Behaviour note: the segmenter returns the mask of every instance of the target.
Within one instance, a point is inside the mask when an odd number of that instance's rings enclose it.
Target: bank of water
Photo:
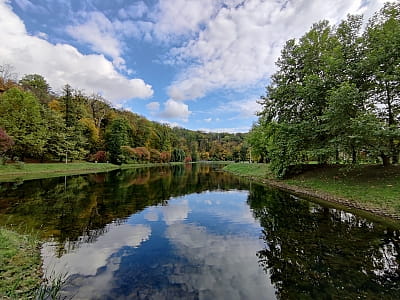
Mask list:
[[[23,224],[40,233],[44,243],[42,248],[43,270],[47,277],[62,276],[65,280],[60,296],[81,299],[143,299],[147,298],[180,299],[274,299],[376,298],[397,299],[400,294],[399,230],[395,226],[322,204],[313,203],[281,191],[221,172],[220,166],[193,164],[176,166],[113,171],[113,172],[28,181],[21,183],[1,183],[0,188],[0,225]]]

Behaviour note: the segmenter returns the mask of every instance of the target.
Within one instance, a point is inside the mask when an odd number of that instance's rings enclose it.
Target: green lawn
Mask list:
[[[62,176],[66,175],[81,174],[110,171],[119,168],[119,166],[111,164],[103,163],[75,162],[77,163],[67,163],[69,164],[61,163],[19,163],[3,165],[0,165],[0,182],[44,178]]]
[[[337,166],[328,166],[314,169],[288,179],[276,181],[290,185],[327,193],[334,196],[343,197],[363,205],[363,207],[380,209],[390,213],[400,214],[400,166],[391,166],[385,168],[379,165],[368,165],[346,166],[341,165]],[[225,167],[225,170],[237,175],[257,177],[264,179],[273,179],[272,173],[270,172],[267,164],[233,164]]]
[[[22,235],[4,228],[0,228],[0,299],[32,299],[41,281],[41,273],[40,269],[41,261],[39,247],[39,241],[33,237],[28,235]]]
[[[264,164],[242,163],[233,163],[235,164],[230,164],[225,167],[224,166],[224,170],[239,176],[247,176],[258,177],[263,179],[267,178],[268,179],[272,179],[273,175],[269,168],[268,164]]]

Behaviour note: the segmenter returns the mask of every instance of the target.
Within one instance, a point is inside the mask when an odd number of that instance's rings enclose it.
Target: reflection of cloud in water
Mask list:
[[[167,206],[162,206],[161,208],[163,215],[163,220],[167,223],[165,224],[170,225],[183,220],[187,219],[189,212],[190,212],[188,200],[186,199],[180,199],[178,200],[171,200],[168,204]]]
[[[185,284],[188,290],[198,290],[200,294],[200,298],[213,299],[276,299],[275,290],[269,281],[268,277],[259,266],[257,261],[256,252],[262,248],[262,244],[257,240],[246,239],[242,237],[213,235],[206,232],[204,228],[192,225],[182,224],[173,224],[167,230],[167,236],[170,240],[177,248],[181,255],[188,259],[191,265],[198,266],[190,272],[182,275],[170,275],[170,281],[175,284]]]
[[[259,224],[258,222],[254,217],[250,208],[246,202],[248,195],[248,191],[242,191],[232,190],[234,191],[220,192],[208,192],[198,195],[191,195],[191,204],[196,211],[197,212],[201,212],[217,216],[223,220],[239,224],[255,224],[258,228]],[[205,197],[208,193],[211,196]]]
[[[147,210],[149,210],[144,216],[144,217],[147,221],[154,222],[158,221],[159,217],[157,212],[153,210],[155,209],[154,208],[150,208]]]
[[[69,275],[77,274],[86,275],[95,275],[98,269],[106,265],[109,257],[115,252],[124,246],[136,247],[149,238],[151,231],[150,227],[145,225],[130,225],[126,224],[121,226],[114,225],[110,225],[107,232],[101,236],[93,243],[85,243],[80,247],[58,258],[55,255],[56,247],[53,243],[45,243],[42,248],[43,263],[43,267],[46,272],[46,276],[49,277],[54,273],[55,275],[67,273]]]

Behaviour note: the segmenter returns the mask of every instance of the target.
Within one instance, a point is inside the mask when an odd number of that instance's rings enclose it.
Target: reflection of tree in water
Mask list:
[[[170,198],[191,193],[197,193],[208,190],[240,188],[241,184],[239,179],[220,172],[212,172],[214,168],[212,165],[203,165],[195,164],[189,168],[183,165],[171,167],[141,168],[105,173],[27,181],[15,188],[15,184],[5,183],[0,184],[0,223],[24,224],[28,229],[40,230],[44,237],[54,237],[62,246],[66,240],[70,242],[68,247],[76,247],[81,243],[94,241],[107,230],[106,225],[112,222],[121,222],[131,215],[151,205],[166,205]]]
[[[307,201],[293,199],[284,193],[273,190],[266,192],[264,187],[256,186],[252,190],[248,201],[256,218],[260,220],[263,229],[262,238],[265,242],[265,248],[257,253],[260,265],[270,274],[272,282],[277,290],[277,296],[282,299],[400,299],[400,251],[399,232],[378,223],[374,223],[336,209],[325,208]]]

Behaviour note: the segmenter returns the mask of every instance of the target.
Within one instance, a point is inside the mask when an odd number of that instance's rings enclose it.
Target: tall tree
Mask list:
[[[38,100],[42,103],[49,103],[51,99],[50,92],[50,87],[46,81],[43,76],[36,74],[28,74],[30,75],[25,75],[19,82],[19,83],[24,89],[29,91],[35,95]]]
[[[376,114],[385,122],[389,133],[383,142],[387,144],[389,152],[382,151],[381,155],[385,164],[389,163],[388,156],[392,156],[392,161],[397,164],[400,149],[400,145],[398,127],[400,115],[400,12],[400,3],[396,2],[394,3],[386,3],[383,8],[372,17],[369,22],[364,37],[365,58],[364,65],[365,72],[368,74],[368,80],[369,88],[368,92],[369,98],[374,105]]]
[[[40,157],[44,150],[46,132],[44,127],[40,104],[33,94],[26,92],[14,87],[8,90],[0,96],[0,115],[2,116],[0,119],[0,126],[6,130],[13,138],[15,144],[12,150],[12,153],[22,159],[27,156],[36,157]]]
[[[123,118],[118,118],[113,120],[107,130],[106,137],[107,150],[109,151],[110,159],[112,163],[120,164],[123,162],[121,146],[129,146],[129,137],[131,133],[131,128],[128,121]]]

